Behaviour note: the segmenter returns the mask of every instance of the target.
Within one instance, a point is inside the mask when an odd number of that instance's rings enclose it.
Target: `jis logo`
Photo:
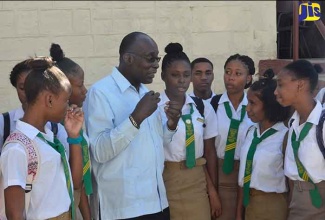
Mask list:
[[[316,21],[320,19],[321,15],[321,9],[319,4],[317,3],[307,2],[309,3],[300,3],[299,6],[299,21]]]

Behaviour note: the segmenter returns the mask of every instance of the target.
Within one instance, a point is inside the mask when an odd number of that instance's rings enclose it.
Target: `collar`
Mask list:
[[[225,102],[229,102],[232,105],[227,93],[228,92],[224,92],[221,97],[218,103],[219,105]],[[247,96],[246,92],[244,92],[244,96],[240,104],[238,105],[240,106],[245,105],[246,107],[248,103]]]
[[[131,84],[122,74],[116,67],[113,67],[112,73],[111,75],[115,82],[119,88],[122,94],[123,93],[128,89],[131,88],[136,91],[137,91],[133,85],[131,85]],[[140,84],[139,90],[139,94],[142,95],[149,91],[148,90],[143,84]]]
[[[16,129],[23,133],[29,138],[32,140],[35,139],[35,138],[40,131],[38,129],[31,125],[27,123],[20,120],[17,120],[16,127]],[[45,129],[45,133],[41,132],[44,137],[49,141],[53,142],[54,138],[54,135],[51,129],[47,128],[47,126],[45,126],[44,129]]]
[[[307,122],[309,122],[315,125],[318,125],[322,110],[322,105],[319,100],[315,100],[316,102],[316,104],[314,108],[309,115],[306,121]],[[291,123],[291,126],[298,127],[299,125],[300,117],[297,111],[296,110],[292,116],[289,121],[289,126]]]
[[[257,136],[260,137],[267,131],[272,128],[278,131],[285,130],[283,129],[287,130],[287,128],[284,124],[283,122],[279,122],[275,124],[266,130],[261,134],[260,133],[260,128],[259,123],[257,123],[253,125],[257,130]]]

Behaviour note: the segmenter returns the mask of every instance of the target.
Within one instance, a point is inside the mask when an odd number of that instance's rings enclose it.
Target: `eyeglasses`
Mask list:
[[[135,54],[137,53],[127,52],[128,53],[144,59],[149,63],[154,63],[156,61],[159,63],[161,59],[161,57],[146,56]]]

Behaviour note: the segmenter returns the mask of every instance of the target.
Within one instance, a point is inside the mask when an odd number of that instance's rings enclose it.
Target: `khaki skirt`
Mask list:
[[[268,193],[254,189],[250,189],[250,200],[245,212],[245,220],[287,220],[287,193]]]
[[[310,189],[314,189],[314,185],[308,182],[300,181],[294,181],[294,184],[292,194],[292,198],[289,207],[289,215],[288,220],[324,220],[325,218],[325,181],[316,184],[321,195],[323,203],[323,205],[319,208],[314,207],[312,204],[309,192]]]
[[[196,167],[190,169],[186,168],[184,162],[165,162],[165,168],[163,173],[163,177],[167,193],[167,196],[169,204],[171,220],[211,220],[210,207],[209,200],[207,192],[205,172],[204,171],[203,166],[207,161],[203,158],[197,159]]]
[[[236,215],[237,205],[237,197],[238,183],[239,161],[235,160],[233,172],[228,175],[224,174],[222,169],[223,163],[224,160],[218,158],[218,162],[217,177],[218,182],[217,189],[221,203],[222,209],[222,215],[217,218],[219,220],[231,220],[235,219]]]

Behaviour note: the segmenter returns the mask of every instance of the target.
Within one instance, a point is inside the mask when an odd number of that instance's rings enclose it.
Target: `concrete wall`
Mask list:
[[[146,32],[156,40],[162,55],[165,46],[170,42],[180,42],[191,60],[202,55],[212,60],[215,66],[215,79],[214,88],[217,93],[224,90],[222,78],[224,61],[231,55],[237,52],[251,56],[257,64],[260,59],[276,58],[276,6],[275,1],[155,1],[18,1],[0,1],[0,72],[2,79],[0,83],[0,108],[1,112],[17,107],[19,103],[15,91],[10,84],[8,76],[13,66],[18,62],[30,56],[39,55],[49,55],[49,47],[52,42],[59,43],[65,52],[66,56],[78,62],[85,71],[87,87],[110,72],[112,67],[118,63],[118,49],[121,39],[128,33],[134,31]],[[164,87],[158,73],[153,84],[148,87],[160,92]]]

